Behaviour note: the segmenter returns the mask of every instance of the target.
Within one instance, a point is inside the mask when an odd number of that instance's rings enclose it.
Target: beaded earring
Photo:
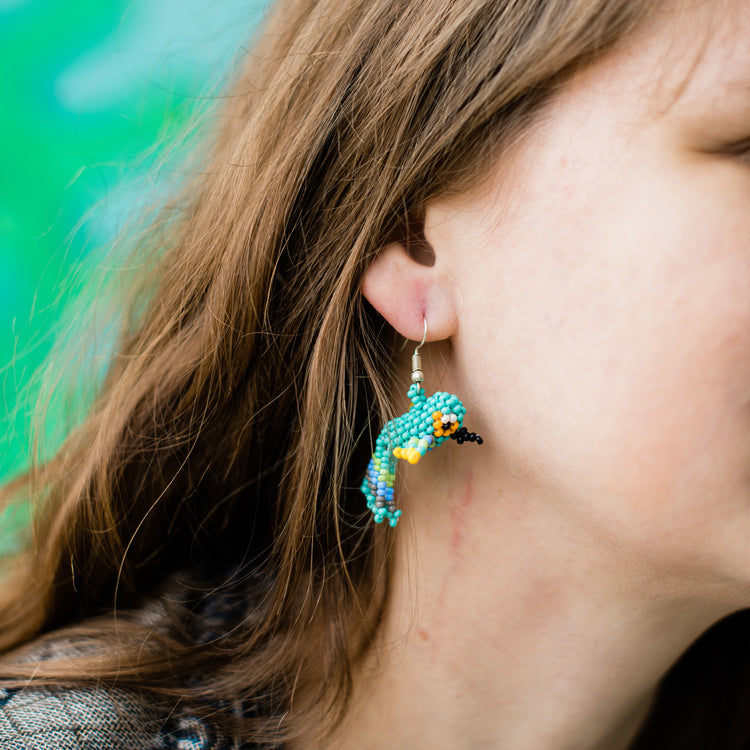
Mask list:
[[[398,460],[403,459],[414,465],[427,453],[449,439],[453,439],[459,444],[470,442],[483,443],[481,436],[467,430],[462,424],[466,409],[456,395],[445,392],[437,392],[427,398],[421,384],[424,378],[419,350],[426,340],[427,322],[425,318],[423,339],[416,347],[412,356],[412,383],[406,393],[413,404],[407,412],[387,423],[380,432],[361,487],[376,523],[380,523],[386,518],[391,527],[395,527],[402,512],[396,508],[394,497],[394,486]]]

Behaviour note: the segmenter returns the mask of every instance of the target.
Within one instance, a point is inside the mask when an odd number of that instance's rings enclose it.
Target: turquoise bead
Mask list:
[[[390,527],[395,527],[402,512],[393,505],[393,490],[398,460],[393,454],[394,448],[416,449],[421,457],[450,438],[446,436],[434,437],[432,414],[436,411],[446,414],[454,413],[460,423],[466,411],[459,399],[453,394],[440,391],[427,398],[424,389],[416,383],[409,386],[407,393],[412,405],[408,411],[387,423],[377,437],[374,452],[361,486],[362,492],[377,524],[387,519]],[[376,507],[376,500],[379,496],[385,503],[385,507]]]

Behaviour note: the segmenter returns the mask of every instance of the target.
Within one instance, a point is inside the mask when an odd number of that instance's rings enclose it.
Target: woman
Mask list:
[[[157,260],[127,292],[121,334],[90,412],[54,458],[7,489],[38,500],[34,544],[5,586],[1,612],[6,737],[36,731],[36,744],[80,747],[493,748],[737,748],[749,745],[746,632],[750,599],[750,214],[749,6],[743,0],[646,2],[637,0],[287,1],[277,5],[226,103],[208,162],[141,249]],[[393,497],[397,527],[375,523],[360,489],[380,429],[408,407],[412,349],[421,339],[425,393],[453,393],[466,407],[455,419],[482,436],[482,443],[431,445],[414,466],[400,460]]]

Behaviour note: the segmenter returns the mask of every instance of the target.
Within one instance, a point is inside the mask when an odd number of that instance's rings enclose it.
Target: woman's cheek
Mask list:
[[[494,344],[498,352],[495,400],[504,414],[496,421],[519,439],[513,448],[532,474],[543,477],[552,498],[612,533],[648,546],[660,539],[667,553],[669,539],[679,547],[671,552],[678,556],[710,516],[710,505],[735,501],[750,462],[748,404],[750,393],[750,292],[743,254],[737,253],[737,235],[726,232],[727,222],[710,207],[654,181],[635,195],[614,195],[621,211],[608,211],[608,223],[587,223],[588,231],[576,234],[575,217],[568,216],[570,224],[524,247],[519,242],[490,276],[499,302]]]

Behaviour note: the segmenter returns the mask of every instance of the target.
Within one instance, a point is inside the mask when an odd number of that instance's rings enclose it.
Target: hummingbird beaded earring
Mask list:
[[[469,431],[462,424],[467,410],[457,396],[446,392],[437,392],[427,398],[421,384],[424,378],[419,350],[425,342],[427,334],[427,322],[424,318],[424,334],[421,342],[416,347],[412,356],[412,382],[407,392],[412,404],[407,412],[387,423],[379,434],[361,488],[376,522],[380,523],[387,519],[390,526],[395,527],[402,512],[395,504],[394,488],[397,466],[400,459],[415,464],[428,452],[451,438],[458,443],[475,442],[480,445],[483,441],[481,436]]]

